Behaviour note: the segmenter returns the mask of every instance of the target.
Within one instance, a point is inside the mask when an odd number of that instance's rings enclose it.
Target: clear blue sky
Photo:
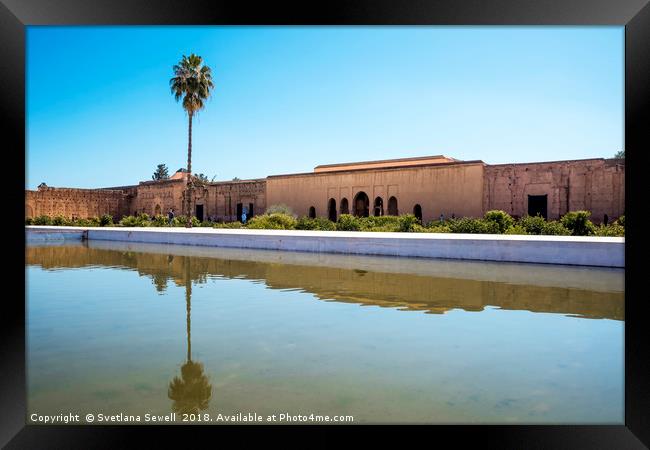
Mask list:
[[[480,159],[488,163],[526,162],[612,156],[624,147],[624,27],[98,27],[51,27],[31,26],[27,28],[27,111],[26,188],[34,189],[42,181],[51,186],[102,187],[131,184],[150,179],[157,164],[166,163],[171,173],[187,164],[187,117],[168,89],[173,66],[184,54],[199,53],[213,70],[215,90],[193,126],[193,170],[221,180],[310,171],[318,164],[442,154],[464,160]]]

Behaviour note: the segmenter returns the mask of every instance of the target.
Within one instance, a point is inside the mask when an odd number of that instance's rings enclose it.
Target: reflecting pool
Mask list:
[[[624,424],[624,270],[615,269],[317,254],[90,241],[26,246],[28,415],[80,414],[82,424],[87,414],[139,416],[142,424],[146,414],[182,421],[183,414],[198,414],[218,424],[237,414],[281,417],[314,416],[353,416],[353,423],[555,423]]]

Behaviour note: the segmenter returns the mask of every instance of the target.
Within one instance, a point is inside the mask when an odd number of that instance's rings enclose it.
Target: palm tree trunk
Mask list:
[[[186,227],[190,228],[192,227],[191,216],[192,218],[191,209],[191,169],[191,163],[192,141],[192,120],[193,116],[190,112],[189,116],[188,139],[188,160],[187,167],[188,173],[186,195],[186,202],[187,220]]]

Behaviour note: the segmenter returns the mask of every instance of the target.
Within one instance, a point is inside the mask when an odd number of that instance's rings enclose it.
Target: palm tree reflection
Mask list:
[[[202,363],[193,361],[191,355],[191,299],[192,285],[190,269],[190,257],[185,257],[185,284],[187,320],[187,356],[186,361],[181,367],[181,377],[175,376],[169,385],[168,392],[168,396],[173,402],[171,411],[183,414],[195,414],[208,408],[212,392],[212,387],[207,377],[204,373],[204,368]]]
[[[153,276],[152,274],[152,279],[153,283],[156,288],[156,291],[162,294],[166,291],[167,287],[168,279],[168,275],[166,274],[154,274]]]

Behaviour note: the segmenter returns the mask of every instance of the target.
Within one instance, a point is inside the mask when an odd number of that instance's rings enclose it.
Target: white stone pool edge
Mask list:
[[[26,243],[33,243],[56,240],[92,240],[192,245],[201,246],[367,255],[434,258],[465,260],[569,265],[624,268],[625,264],[624,251],[625,239],[620,237],[595,237],[461,234],[319,231],[223,229],[203,228],[168,228],[76,227],[26,226]]]

